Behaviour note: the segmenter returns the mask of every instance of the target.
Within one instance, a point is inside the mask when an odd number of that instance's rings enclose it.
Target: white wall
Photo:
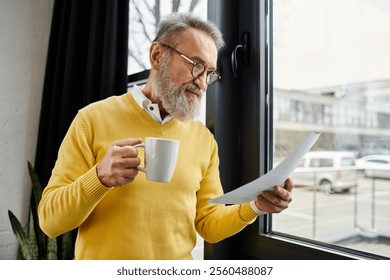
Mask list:
[[[25,224],[27,218],[31,186],[27,170],[27,161],[34,163],[36,145],[44,75],[51,21],[53,0],[0,0],[0,188],[1,192],[0,199],[0,259],[15,259],[18,245],[11,228],[8,217],[8,209],[12,210],[15,215]]]

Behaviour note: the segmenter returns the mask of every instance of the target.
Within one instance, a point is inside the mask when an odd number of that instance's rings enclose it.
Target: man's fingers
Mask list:
[[[111,149],[110,154],[111,152],[111,157],[124,158],[133,158],[138,156],[138,150],[132,146],[112,146]]]
[[[289,177],[288,177],[285,182],[284,188],[288,191],[290,192],[292,191],[294,186],[293,183],[292,179]]]
[[[279,205],[283,203],[284,201],[284,199],[278,194],[279,193],[266,191],[262,193],[262,196],[271,203],[275,205]]]
[[[262,211],[270,213],[279,213],[283,211],[283,210],[287,208],[285,205],[280,206],[279,204],[275,204],[276,201],[273,199],[271,194],[264,192],[256,198],[258,203],[257,203],[260,207],[258,208]]]
[[[121,165],[125,168],[137,168],[140,164],[141,162],[139,158],[137,157],[130,157],[126,158],[123,158],[121,161]]]
[[[282,188],[282,187],[277,186],[275,187],[274,188],[274,193],[280,198],[285,201],[290,202],[291,202],[292,198],[291,192],[287,189],[285,188],[287,187]]]
[[[292,200],[292,196],[291,192],[293,188],[293,182],[291,178],[287,178],[284,187],[276,186],[274,187],[273,191],[265,191],[257,196],[256,206],[262,211],[270,213],[279,213],[288,208],[289,204]]]
[[[121,147],[128,146],[134,146],[134,145],[142,143],[142,139],[138,138],[126,138],[128,139],[124,139],[116,141],[113,144],[113,146],[117,146]]]
[[[142,139],[130,138],[127,139],[124,139],[113,142],[113,143],[110,150],[111,150],[111,155],[113,156],[117,155],[123,158],[132,157],[137,157],[138,155],[138,150],[132,146],[142,143]]]
[[[140,160],[138,157],[138,150],[132,146],[142,142],[143,139],[129,138],[126,139],[115,141],[107,152],[103,159],[97,166],[97,174],[102,184],[108,187],[114,187],[121,186],[128,183],[133,181],[138,172],[137,168],[140,164]]]

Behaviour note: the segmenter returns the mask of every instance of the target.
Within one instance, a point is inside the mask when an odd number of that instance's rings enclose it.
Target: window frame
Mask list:
[[[228,34],[226,49],[220,54],[219,62],[223,77],[212,90],[208,90],[207,101],[207,125],[214,134],[219,146],[221,161],[221,178],[225,192],[235,189],[227,186],[240,186],[264,174],[272,168],[273,134],[273,98],[272,29],[273,25],[272,0],[258,0],[236,1],[229,0],[209,2],[209,19],[217,23],[223,33]],[[275,260],[296,259],[338,260],[367,259],[387,259],[386,257],[313,240],[272,231],[272,214],[266,214],[257,219],[254,224],[247,227],[240,233],[217,244],[205,244],[205,259],[271,259]],[[248,66],[240,66],[239,76],[236,80],[229,71],[230,66],[231,52],[240,41],[240,37],[243,32],[250,32],[250,54],[251,60]]]

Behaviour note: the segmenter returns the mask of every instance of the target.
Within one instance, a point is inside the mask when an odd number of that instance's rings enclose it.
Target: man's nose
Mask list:
[[[194,79],[194,83],[199,87],[202,92],[205,92],[208,86],[207,82],[206,84],[207,75],[207,71],[206,70],[203,74],[198,77]]]

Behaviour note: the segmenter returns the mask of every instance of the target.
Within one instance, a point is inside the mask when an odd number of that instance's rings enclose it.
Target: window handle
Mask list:
[[[237,78],[239,70],[238,67],[238,62],[240,59],[241,65],[246,66],[250,65],[249,64],[250,58],[250,33],[248,32],[243,32],[241,38],[241,44],[237,45],[232,52],[231,57],[232,73],[233,71],[234,78]]]

